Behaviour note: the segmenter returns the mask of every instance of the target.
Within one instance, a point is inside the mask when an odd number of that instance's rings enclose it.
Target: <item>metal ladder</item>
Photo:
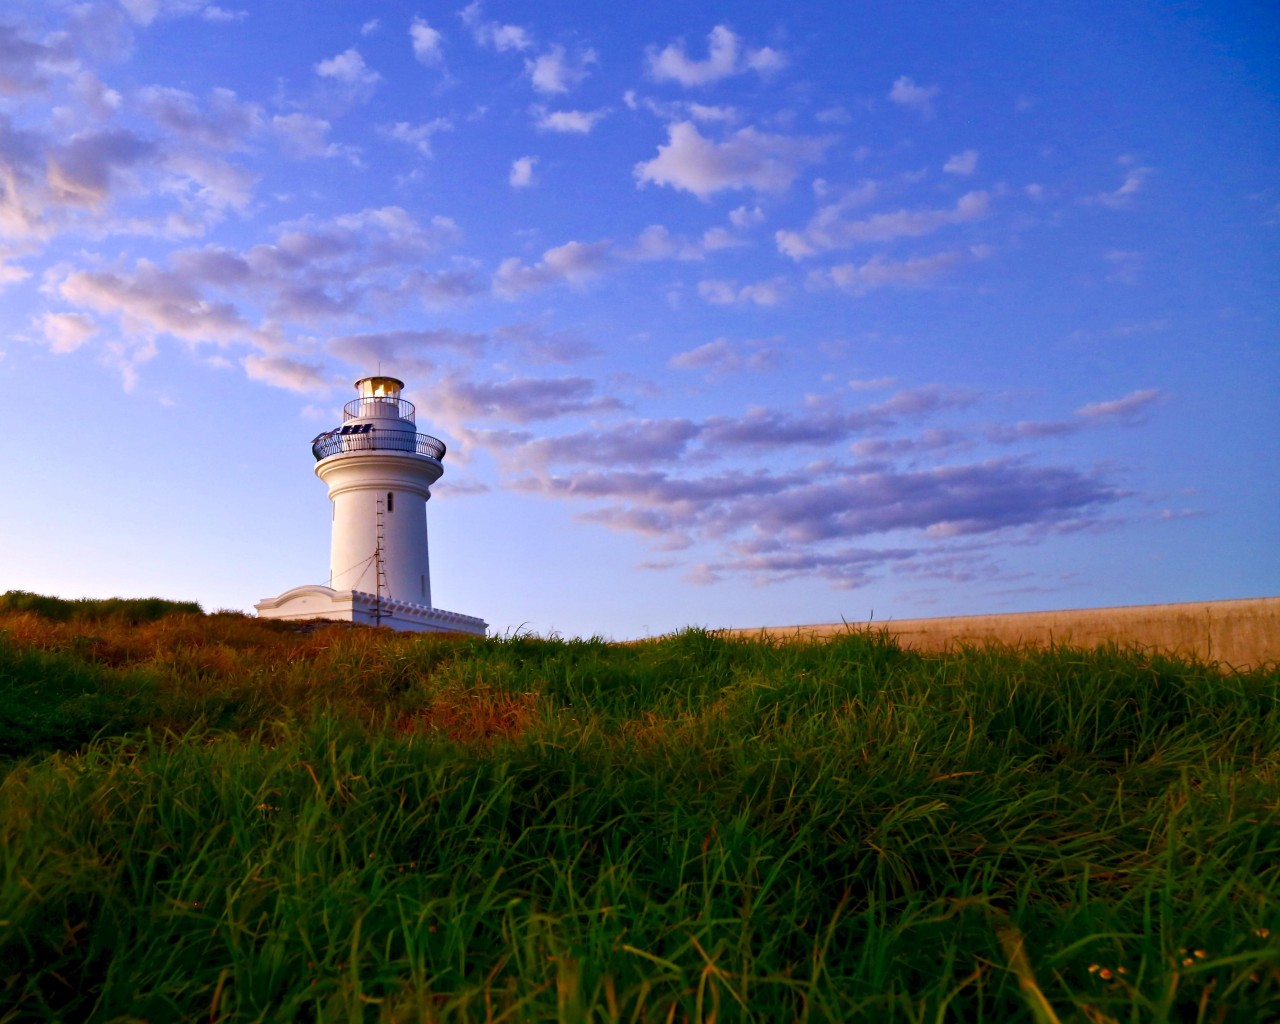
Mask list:
[[[376,582],[374,625],[381,625],[381,601],[384,591],[388,590],[384,557],[383,558],[385,536],[384,529],[384,500],[380,498],[377,500],[376,523],[376,544],[374,557]]]

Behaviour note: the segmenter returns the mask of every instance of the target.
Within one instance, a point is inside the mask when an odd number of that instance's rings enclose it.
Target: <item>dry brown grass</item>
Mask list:
[[[902,646],[927,653],[996,644],[1015,648],[1057,646],[1092,648],[1107,644],[1220,664],[1225,669],[1256,669],[1280,663],[1280,597],[1007,614],[944,617],[724,630],[728,635],[821,638],[868,626],[885,629]]]

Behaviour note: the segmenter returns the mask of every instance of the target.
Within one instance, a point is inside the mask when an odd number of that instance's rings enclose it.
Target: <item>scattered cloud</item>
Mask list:
[[[908,76],[901,76],[895,80],[888,96],[891,101],[906,108],[914,110],[927,118],[933,116],[933,100],[941,93],[938,86],[921,86]]]
[[[1134,426],[1141,422],[1141,414],[1154,405],[1165,400],[1166,394],[1158,389],[1142,389],[1118,399],[1089,403],[1075,410],[1075,420],[1028,421],[990,426],[983,432],[986,439],[995,443],[1010,443],[1025,440],[1069,436],[1088,428],[1113,425]]]
[[[271,122],[272,130],[280,141],[283,151],[293,158],[303,158],[313,156],[332,156],[337,154],[337,149],[330,144],[327,137],[332,125],[325,119],[302,113],[293,113],[286,115],[274,115]]]
[[[70,205],[101,206],[113,184],[136,167],[153,162],[158,155],[155,144],[130,130],[121,128],[79,133],[62,145],[52,147],[46,151],[48,185],[55,201]]]
[[[485,335],[444,328],[427,330],[403,330],[344,335],[333,338],[326,345],[326,351],[344,361],[365,370],[372,371],[380,366],[388,372],[424,380],[435,377],[439,357],[444,356],[460,356],[470,359],[478,358],[487,348],[490,341]]]
[[[59,284],[58,293],[69,303],[98,313],[119,316],[123,333],[140,335],[167,334],[188,341],[209,341],[219,343],[253,340],[258,333],[231,302],[206,300],[197,282],[178,272],[163,269],[140,259],[132,272],[86,271],[78,270],[68,273]]]
[[[210,3],[200,11],[200,15],[203,20],[216,23],[232,23],[245,20],[249,15],[248,11],[243,9],[231,10]]]
[[[260,104],[240,101],[234,91],[220,87],[211,90],[207,106],[203,107],[193,94],[176,88],[150,86],[139,91],[135,99],[139,110],[173,135],[187,141],[222,150],[240,149],[246,146],[250,137],[262,127],[265,120]]]
[[[1129,166],[1126,172],[1124,180],[1120,186],[1114,190],[1093,195],[1086,200],[1090,203],[1102,205],[1112,209],[1123,209],[1131,206],[1134,198],[1141,190],[1153,172],[1153,168],[1141,166]]]
[[[418,61],[429,66],[439,66],[444,59],[442,34],[421,17],[414,17],[410,25],[409,32],[413,53]]]
[[[513,161],[508,177],[509,183],[513,188],[523,188],[531,186],[534,182],[533,173],[534,166],[539,158],[535,156],[523,156]]]
[[[22,35],[16,25],[0,25],[0,96],[42,92],[48,87],[52,64],[56,62],[56,52],[50,47]]]
[[[541,107],[533,107],[536,127],[540,130],[561,133],[588,134],[609,112],[605,109],[590,111],[567,110],[557,111],[549,111]]]
[[[425,123],[414,125],[407,122],[398,122],[383,131],[389,137],[412,146],[423,156],[432,156],[432,139],[437,133],[454,130],[451,120],[441,117]]]
[[[769,47],[755,49],[744,47],[741,38],[725,25],[716,25],[708,36],[708,56],[701,60],[691,58],[686,54],[684,40],[677,40],[659,51],[652,46],[647,53],[647,71],[655,81],[672,81],[687,87],[701,86],[749,71],[765,75],[782,69],[788,63],[785,55]]]
[[[1143,253],[1130,250],[1109,250],[1103,256],[1112,268],[1107,275],[1108,280],[1131,285],[1137,281],[1145,264],[1145,257]]]
[[[684,261],[702,260],[710,252],[736,247],[745,244],[744,240],[725,229],[717,226],[709,229],[699,238],[693,239],[673,233],[663,225],[654,224],[647,227],[640,233],[634,246],[621,254],[628,259],[647,261],[672,259]]]
[[[979,155],[976,150],[969,149],[957,154],[953,154],[946,162],[943,167],[943,172],[966,176],[973,174],[977,166]]]
[[[761,132],[752,127],[741,129],[720,143],[702,136],[694,123],[686,121],[669,125],[667,145],[659,145],[657,158],[635,165],[634,172],[639,186],[651,183],[668,186],[690,192],[704,200],[724,189],[751,189],[763,192],[784,192],[807,165],[821,161],[832,140],[827,138],[779,135]]]
[[[898,385],[898,378],[889,376],[883,376],[875,378],[849,380],[849,387],[856,391],[866,391],[883,390]]]
[[[265,356],[250,354],[244,358],[245,372],[249,379],[305,394],[323,394],[331,388],[334,380],[321,364],[299,360],[283,356]]]
[[[483,18],[482,5],[479,0],[475,0],[458,13],[465,26],[471,31],[477,44],[491,48],[499,52],[515,51],[520,53],[533,47],[533,40],[529,33],[522,27],[510,24],[503,24]]]
[[[45,313],[38,317],[36,322],[52,352],[63,354],[76,350],[97,332],[97,323],[91,316],[77,313]]]
[[[557,45],[533,58],[526,60],[525,69],[535,90],[545,94],[563,94],[570,91],[587,78],[590,66],[599,62],[594,50],[588,49],[570,58],[563,47]]]
[[[1163,392],[1158,389],[1142,389],[1118,399],[1087,404],[1076,410],[1077,415],[1091,420],[1108,419],[1118,419],[1129,420],[1164,398]]]
[[[705,373],[709,380],[746,370],[765,371],[775,368],[779,352],[773,347],[757,343],[747,350],[722,337],[690,350],[676,354],[669,359],[667,365],[672,369],[695,370]]]
[[[468,426],[479,420],[524,424],[584,413],[610,412],[622,407],[616,398],[596,394],[596,384],[588,378],[580,377],[547,378],[515,377],[498,382],[469,380],[455,374],[448,374],[432,383],[433,412],[454,425],[459,432],[468,432]],[[498,443],[503,449],[510,443],[510,438],[504,438]]]
[[[846,201],[822,207],[802,231],[780,230],[774,234],[779,251],[797,260],[832,250],[846,248],[869,242],[884,242],[904,237],[920,237],[948,226],[971,222],[984,218],[990,209],[989,193],[982,191],[971,191],[960,197],[952,209],[899,210],[875,215],[861,220],[850,220],[843,217],[849,205]]]
[[[861,265],[845,264],[834,266],[823,274],[818,271],[819,279],[825,278],[842,290],[853,295],[863,295],[875,290],[886,287],[920,286],[929,282],[961,265],[974,259],[973,252],[955,250],[895,261],[878,253]]]
[[[401,208],[388,205],[324,220],[305,218],[279,225],[274,240],[238,250],[213,245],[174,251],[164,266],[142,258],[130,266],[88,270],[67,268],[50,286],[77,310],[117,318],[121,334],[145,341],[163,334],[192,343],[245,344],[276,356],[286,325],[333,324],[372,306],[386,311],[413,301],[431,302],[433,286],[453,294],[482,287],[464,271],[435,271],[420,264],[460,237],[456,224],[441,216],[421,224]]]
[[[910,532],[929,544],[1018,530],[1070,527],[1121,499],[1122,494],[1098,479],[1066,468],[1034,466],[1020,460],[1008,459],[911,471],[861,470],[840,466],[784,472],[752,470],[681,477],[658,469],[584,469],[573,473],[526,476],[512,482],[516,489],[596,503],[583,519],[647,535],[662,547],[677,548],[698,540],[711,542],[726,556],[720,571],[748,572],[773,580],[801,571],[822,573],[824,564],[837,574],[852,541]],[[866,563],[912,557],[914,549],[899,548],[865,556]]]
[[[321,77],[352,85],[372,86],[381,80],[381,74],[367,66],[361,54],[355,48],[350,48],[345,51],[332,57],[319,61],[315,66],[315,73]]]
[[[531,266],[514,257],[504,260],[494,275],[494,291],[503,298],[513,298],[524,292],[560,283],[581,287],[589,280],[603,272],[608,261],[611,247],[610,242],[587,243],[572,241],[545,251],[540,262]]]
[[[532,440],[520,447],[517,457],[520,464],[544,468],[551,463],[573,462],[601,466],[634,466],[676,460],[683,454],[689,442],[699,434],[699,427],[689,420],[681,419],[649,420],[641,418],[605,429],[584,430],[573,434]]]
[[[723,306],[740,305],[750,305],[770,307],[777,305],[786,299],[791,290],[790,282],[785,277],[776,277],[756,283],[744,285],[740,287],[732,280],[710,279],[699,282],[698,287],[699,295],[710,304]]]

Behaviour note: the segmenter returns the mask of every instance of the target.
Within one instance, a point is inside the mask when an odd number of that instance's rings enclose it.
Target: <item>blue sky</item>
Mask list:
[[[446,471],[429,509],[436,604],[487,618],[495,629],[632,637],[693,625],[744,626],[1261,596],[1279,593],[1280,125],[1280,16],[1265,3],[815,4],[362,3],[10,0],[0,12],[0,374],[10,398],[0,521],[0,586],[73,596],[160,594],[233,609],[327,575],[329,509],[308,449],[312,436],[337,424],[355,378],[379,370],[405,379],[422,429],[447,441]]]

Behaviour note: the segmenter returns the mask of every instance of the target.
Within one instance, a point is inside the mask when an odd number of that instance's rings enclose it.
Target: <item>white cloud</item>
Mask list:
[[[1113,269],[1107,276],[1107,280],[1128,284],[1136,283],[1145,265],[1145,257],[1142,252],[1129,250],[1110,250],[1103,255]]]
[[[547,94],[564,94],[587,78],[589,66],[598,62],[595,51],[590,49],[584,51],[575,58],[569,58],[563,46],[553,46],[551,49],[526,62],[525,67],[535,91]]]
[[[131,276],[103,271],[71,271],[58,287],[59,294],[70,303],[96,311],[120,316],[122,328],[129,335],[148,336],[154,333],[166,333],[185,340],[225,342],[250,338],[255,333],[231,303],[207,301],[197,285],[184,275],[162,269],[141,259]]]
[[[505,25],[483,18],[481,0],[475,0],[459,13],[460,18],[472,32],[474,40],[479,44],[491,47],[499,52],[516,51],[521,52],[533,47],[533,39],[523,27],[509,24]]]
[[[80,311],[118,317],[121,336],[134,345],[165,334],[190,342],[222,344],[246,343],[264,350],[277,349],[284,325],[325,323],[327,330],[342,319],[375,308],[385,313],[409,302],[455,301],[481,288],[474,276],[454,271],[435,272],[421,268],[422,262],[459,237],[458,227],[448,218],[438,216],[421,225],[402,208],[391,206],[365,210],[324,221],[306,218],[278,226],[274,240],[239,251],[213,245],[174,252],[164,267],[142,258],[126,269],[60,270],[61,278],[49,286]]]
[[[848,386],[854,391],[882,390],[896,386],[899,382],[897,377],[883,376],[869,379],[853,379],[848,382]]]
[[[315,66],[315,71],[319,76],[348,84],[370,86],[380,81],[381,75],[376,71],[368,67],[360,53],[353,47],[333,57],[319,61]]]
[[[770,48],[744,49],[741,38],[726,26],[718,24],[708,36],[708,56],[702,60],[692,59],[686,55],[683,40],[677,40],[659,51],[651,47],[647,54],[648,73],[657,81],[673,81],[685,86],[700,86],[751,70],[763,75],[779,70],[787,64],[784,54]]]
[[[898,210],[893,212],[877,214],[863,220],[853,221],[842,219],[849,204],[847,200],[821,208],[802,231],[780,230],[774,235],[779,251],[797,260],[830,250],[849,247],[866,242],[882,242],[901,237],[917,237],[934,232],[946,226],[974,221],[986,216],[989,208],[989,194],[984,191],[971,191],[960,197],[954,208],[937,210]]]
[[[535,123],[538,130],[566,133],[588,134],[609,112],[605,109],[590,111],[567,110],[563,111],[549,111],[541,107],[534,107]]]
[[[657,158],[634,165],[634,173],[640,185],[651,182],[688,191],[703,199],[723,189],[752,189],[768,192],[786,191],[805,165],[821,161],[831,139],[767,134],[750,127],[735,132],[722,144],[701,135],[693,122],[685,121],[670,125],[668,143],[659,146]]]
[[[379,18],[373,18],[364,22],[359,29],[362,36],[368,36],[378,31],[381,26],[381,22]]]
[[[117,182],[128,178],[134,169],[154,164],[159,153],[155,144],[126,129],[79,133],[63,144],[49,148],[45,154],[47,165],[46,178],[53,200],[58,203],[91,207],[101,207]]]
[[[15,254],[0,246],[0,291],[10,285],[26,279],[31,276],[30,271],[7,262]]]
[[[248,17],[249,12],[245,10],[230,10],[211,4],[201,10],[200,15],[204,21],[219,23],[228,23],[242,21]]]
[[[331,377],[320,364],[302,361],[282,356],[265,356],[250,354],[244,360],[244,368],[249,379],[301,393],[310,394],[327,392],[331,385]]]
[[[453,130],[452,122],[444,118],[437,118],[430,122],[413,126],[406,122],[399,122],[384,130],[389,137],[412,146],[424,156],[432,156],[431,141],[433,135],[440,132]]]
[[[900,76],[893,84],[888,98],[893,102],[916,111],[926,117],[932,116],[933,112],[932,100],[941,92],[937,86],[924,87],[917,84],[910,77]]]
[[[120,5],[135,22],[144,26],[161,17],[176,17],[200,12],[206,5],[206,0],[120,0]]]
[[[331,127],[327,120],[303,113],[296,113],[287,115],[274,115],[271,123],[272,129],[280,140],[283,149],[286,154],[293,157],[319,156],[334,155],[326,137]]]
[[[1164,393],[1158,389],[1143,389],[1131,393],[1119,399],[1088,404],[1076,410],[1076,415],[1092,420],[1111,419],[1128,419],[1164,398]]]
[[[854,295],[862,295],[879,288],[923,285],[959,265],[974,258],[974,254],[961,251],[948,251],[925,257],[915,257],[895,262],[878,253],[860,266],[845,264],[832,267],[825,275],[840,289]]]
[[[175,88],[152,86],[141,89],[137,95],[138,108],[169,132],[186,140],[220,149],[244,148],[249,136],[259,129],[264,122],[261,105],[240,101],[232,90],[217,87],[211,91],[207,108],[203,110],[195,95]]]
[[[169,153],[164,162],[165,168],[176,175],[176,180],[168,183],[167,190],[178,196],[189,214],[208,222],[218,220],[220,213],[230,208],[242,213],[247,211],[253,198],[253,186],[258,180],[257,175],[242,167],[217,159],[212,159],[198,153],[179,152]]]
[[[646,227],[637,238],[636,244],[627,254],[630,258],[642,261],[673,259],[692,260],[702,258],[702,252],[687,240],[674,235],[664,225],[654,224]]]
[[[1124,181],[1117,189],[1092,196],[1086,201],[1106,206],[1113,209],[1121,209],[1130,206],[1135,195],[1141,190],[1152,171],[1151,167],[1135,166],[1127,170]]]
[[[96,320],[86,314],[74,313],[47,313],[37,318],[37,325],[41,330],[49,344],[50,351],[57,353],[68,353],[76,349],[97,332]]]
[[[523,188],[531,186],[534,182],[533,175],[533,169],[538,160],[537,156],[524,156],[514,160],[508,176],[509,184],[514,188]]]
[[[729,217],[731,224],[743,230],[764,222],[765,217],[764,213],[760,206],[748,207],[744,205],[737,208],[730,212]]]
[[[667,364],[670,368],[703,371],[710,378],[744,370],[760,371],[772,368],[776,361],[776,351],[754,342],[755,350],[745,353],[726,338],[721,337],[690,350],[676,354],[669,359]]]
[[[813,116],[821,123],[843,125],[848,124],[853,120],[850,113],[844,106],[836,105],[819,111]]]
[[[695,120],[703,122],[713,122],[732,123],[738,121],[741,115],[737,109],[733,107],[718,105],[707,105],[694,102],[687,103],[688,115]]]
[[[784,300],[790,292],[790,283],[784,277],[776,277],[771,279],[738,287],[735,281],[716,279],[699,281],[698,289],[699,295],[710,304],[723,306],[740,305],[775,306]]]
[[[747,244],[745,240],[723,227],[715,226],[705,230],[701,240],[702,249],[707,252],[715,251],[742,246]]]
[[[416,59],[425,64],[434,66],[439,64],[443,61],[442,35],[439,31],[431,27],[427,21],[419,17],[415,17],[410,26],[410,36],[414,55]]]
[[[946,162],[943,167],[944,172],[962,175],[971,175],[976,169],[978,161],[978,152],[971,149],[951,156]]]
[[[534,265],[528,265],[514,257],[503,260],[494,276],[494,289],[500,296],[511,298],[530,290],[562,282],[575,286],[580,286],[603,271],[611,248],[609,242],[587,243],[572,241],[545,251],[541,261]]]

